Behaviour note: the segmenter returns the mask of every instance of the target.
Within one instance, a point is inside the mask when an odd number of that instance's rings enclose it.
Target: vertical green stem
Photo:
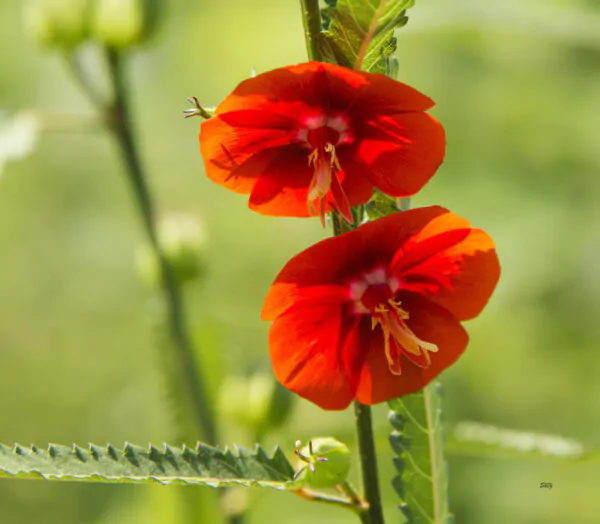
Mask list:
[[[356,401],[354,403],[361,469],[364,498],[369,502],[369,508],[367,513],[368,519],[362,521],[367,524],[384,524],[384,519],[379,484],[377,461],[371,415],[371,410],[370,406],[364,405]]]
[[[322,61],[322,58],[319,45],[319,37],[321,30],[321,20],[318,0],[300,0],[302,12],[303,25],[305,34],[306,43],[309,59],[316,61]]]
[[[363,488],[363,497],[369,504],[368,512],[359,513],[362,524],[384,524],[383,512],[379,484],[377,460],[372,426],[371,407],[354,401],[356,423]],[[349,225],[336,211],[331,214],[334,236],[338,236],[360,226],[356,221],[354,225]]]
[[[183,380],[189,398],[197,432],[205,441],[216,445],[216,424],[208,401],[206,387],[198,371],[194,348],[187,329],[181,290],[174,273],[159,243],[157,232],[155,208],[153,202],[133,135],[133,130],[129,112],[128,92],[125,78],[124,57],[117,50],[107,49],[106,54],[110,82],[114,97],[112,103],[106,107],[106,122],[116,139],[121,155],[126,166],[126,171],[146,235],[160,265],[162,291],[167,307],[169,328],[171,339],[172,356],[174,363],[173,368]]]

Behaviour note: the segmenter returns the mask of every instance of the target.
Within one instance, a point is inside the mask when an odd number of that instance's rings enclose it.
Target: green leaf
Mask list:
[[[270,457],[258,444],[253,451],[235,446],[235,451],[223,450],[200,443],[193,449],[187,447],[177,448],[164,444],[161,449],[151,446],[144,448],[126,443],[121,450],[109,445],[102,447],[91,444],[85,449],[74,444],[72,447],[50,444],[46,450],[32,446],[28,448],[18,445],[11,447],[0,444],[0,478],[5,477],[69,481],[105,482],[110,483],[146,483],[200,485],[217,488],[233,486],[250,487],[269,487],[279,490],[298,489],[293,480],[294,470],[280,448],[276,448]]]
[[[547,459],[586,462],[600,459],[600,449],[586,449],[582,444],[575,440],[554,435],[512,430],[475,422],[461,422],[455,426],[446,443],[446,452],[450,454],[504,458],[523,459]]]
[[[391,197],[377,189],[375,189],[373,195],[369,201],[365,206],[365,212],[370,222],[377,219],[400,211],[399,203],[399,199]]]
[[[321,45],[324,56],[330,61],[334,61],[340,65],[365,71],[386,73],[386,59],[396,51],[396,40],[393,32],[407,23],[406,10],[414,5],[414,0],[339,0],[335,6],[323,9],[323,16],[328,28],[323,34]]]
[[[439,386],[432,383],[419,392],[389,401],[390,412],[389,419],[394,429],[390,437],[390,442],[396,454],[394,461],[398,474],[392,484],[402,501],[400,508],[409,524],[450,524],[452,518],[448,511],[447,488],[447,466],[443,458],[444,438],[441,417]]]

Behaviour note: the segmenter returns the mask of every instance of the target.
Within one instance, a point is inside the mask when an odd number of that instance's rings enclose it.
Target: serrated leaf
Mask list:
[[[70,447],[50,444],[46,450],[32,446],[28,448],[18,445],[11,447],[0,444],[0,478],[5,477],[69,481],[121,483],[146,483],[200,485],[216,488],[236,486],[241,487],[267,487],[282,490],[298,488],[293,481],[294,470],[279,447],[269,456],[258,444],[253,451],[236,446],[235,451],[219,449],[199,442],[195,449],[185,447],[179,448],[163,445],[160,449],[151,445],[147,448],[126,444],[121,450],[109,445],[102,447],[91,444],[85,449],[76,445]]]
[[[449,524],[452,518],[449,513],[447,495],[447,466],[443,456],[444,441],[441,413],[439,388],[438,384],[430,384],[419,392],[389,401],[390,412],[389,419],[394,429],[390,436],[390,443],[396,454],[394,461],[398,474],[392,483],[402,502],[400,508],[409,524]]]
[[[396,40],[393,32],[407,23],[406,10],[414,5],[414,0],[339,0],[334,7],[324,9],[323,14],[328,26],[328,30],[322,34],[322,51],[325,56],[343,66],[373,72],[386,73],[386,58],[396,51]]]
[[[600,451],[596,449],[586,449],[581,443],[576,440],[555,435],[521,431],[496,427],[492,425],[466,421],[456,425],[446,441],[446,452],[460,455],[483,456],[502,458],[527,459],[551,459],[584,462],[600,459]]]

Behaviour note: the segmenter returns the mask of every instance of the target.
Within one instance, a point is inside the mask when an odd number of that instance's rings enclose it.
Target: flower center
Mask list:
[[[394,296],[400,285],[398,278],[388,277],[384,268],[377,268],[350,285],[350,298],[353,303],[353,310],[354,314],[371,315],[371,329],[374,330],[380,325],[384,338],[384,349],[390,372],[395,375],[401,375],[401,365],[400,358],[402,354],[414,364],[426,369],[431,363],[429,352],[434,353],[438,351],[438,347],[434,344],[421,340],[408,326],[406,322],[409,318],[409,312],[400,307],[401,302],[394,300]]]
[[[436,345],[419,339],[407,325],[405,321],[409,319],[409,313],[400,307],[401,303],[390,299],[386,304],[378,304],[373,311],[371,326],[373,330],[380,324],[384,338],[384,349],[390,372],[395,375],[401,375],[401,367],[400,358],[403,353],[411,362],[419,367],[426,368],[430,366],[431,362],[429,352],[435,353],[439,350]]]
[[[337,146],[349,141],[348,125],[343,117],[327,117],[322,115],[310,118],[306,122],[306,128],[298,131],[298,138],[304,142],[311,151],[308,158],[309,167],[313,168],[314,173],[309,186],[307,201],[310,212],[314,214],[317,208],[323,226],[325,226],[325,213],[329,195],[334,206],[351,225],[353,220],[348,199],[341,185],[338,175],[342,170],[336,151]]]

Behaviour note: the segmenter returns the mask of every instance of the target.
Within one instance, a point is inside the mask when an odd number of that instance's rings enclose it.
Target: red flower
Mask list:
[[[325,213],[335,208],[351,223],[350,207],[368,202],[374,186],[394,197],[410,196],[419,191],[441,164],[445,150],[445,135],[441,124],[424,112],[435,105],[429,98],[412,88],[380,74],[367,73],[319,62],[311,62],[274,70],[243,81],[216,109],[216,116],[201,124],[200,146],[208,178],[238,193],[250,194],[249,207],[265,215],[302,217],[320,215],[323,223]]]
[[[468,337],[460,322],[477,316],[487,302],[499,278],[500,269],[493,241],[484,231],[471,228],[468,222],[443,208],[435,206],[397,213],[364,225],[349,233],[322,241],[291,259],[277,277],[266,298],[262,313],[263,320],[274,320],[269,336],[270,353],[276,377],[284,386],[325,409],[345,409],[353,399],[365,404],[373,404],[414,392],[422,388],[442,371],[456,361],[467,345]]]

